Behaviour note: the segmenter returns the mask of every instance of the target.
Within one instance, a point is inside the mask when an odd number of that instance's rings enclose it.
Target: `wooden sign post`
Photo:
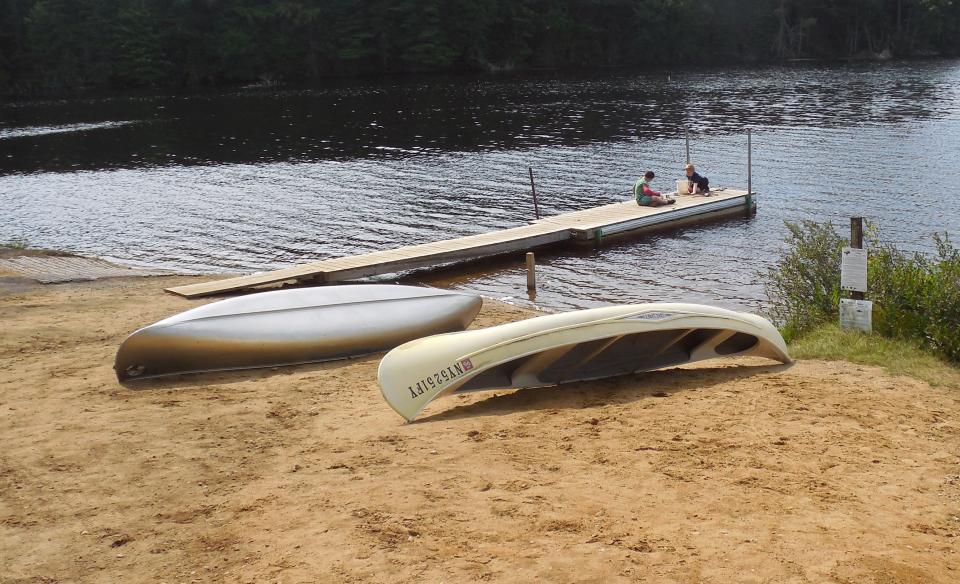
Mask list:
[[[851,299],[840,299],[840,326],[845,330],[857,330],[867,332],[872,331],[872,302],[864,299],[864,295],[867,290],[867,271],[868,255],[867,250],[863,249],[863,221],[861,217],[852,217],[851,222],[851,246],[842,248],[841,265],[841,290],[851,291]]]

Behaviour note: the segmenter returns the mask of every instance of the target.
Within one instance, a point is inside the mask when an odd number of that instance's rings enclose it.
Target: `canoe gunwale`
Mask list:
[[[474,357],[480,354],[513,344],[524,342],[533,338],[549,335],[568,332],[580,329],[614,323],[626,320],[631,320],[631,317],[642,315],[651,311],[639,311],[635,315],[611,317],[588,322],[566,325],[531,333],[498,343],[461,356],[460,360]],[[721,315],[693,314],[672,314],[672,316],[650,322],[665,323],[684,318],[693,318],[704,317],[725,319],[732,322],[748,324],[744,321]],[[692,327],[679,327],[683,329]],[[577,342],[588,342],[585,340]],[[599,340],[595,338],[590,340]]]

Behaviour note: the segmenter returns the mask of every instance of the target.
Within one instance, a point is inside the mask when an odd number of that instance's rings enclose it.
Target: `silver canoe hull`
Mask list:
[[[481,297],[421,287],[386,285],[351,285],[274,291],[233,298],[192,309],[136,331],[123,342],[117,353],[114,368],[120,381],[190,373],[254,368],[317,362],[358,356],[390,349],[415,338],[465,329],[480,311]]]
[[[652,303],[583,310],[539,317],[489,328],[417,339],[393,349],[380,361],[378,380],[384,397],[392,408],[409,421],[414,419],[430,401],[445,394],[489,390],[549,386],[652,370],[719,357],[751,355],[765,357],[785,363],[790,362],[785,343],[773,325],[761,317],[708,306],[689,304]]]

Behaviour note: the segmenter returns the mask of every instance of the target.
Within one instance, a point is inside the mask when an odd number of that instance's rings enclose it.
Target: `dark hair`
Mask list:
[[[654,172],[650,171],[646,171],[644,174],[644,178],[647,180],[651,180],[656,177],[655,176]]]

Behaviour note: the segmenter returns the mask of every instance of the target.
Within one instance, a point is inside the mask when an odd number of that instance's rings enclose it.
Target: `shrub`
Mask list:
[[[874,331],[884,336],[915,342],[954,362],[960,362],[960,250],[954,247],[947,234],[934,236],[936,254],[905,253],[881,238],[877,230],[868,225],[869,243],[868,277],[869,285],[866,297],[874,302],[873,321]],[[849,242],[837,234],[833,224],[805,221],[799,224],[787,222],[787,248],[777,263],[763,274],[766,292],[770,302],[768,314],[779,325],[786,340],[791,341],[825,323],[836,322],[838,318],[841,249]]]
[[[948,235],[936,234],[934,238],[937,253],[931,257],[920,254],[905,254],[889,243],[877,242],[872,248],[868,267],[869,287],[869,298],[874,301],[874,330],[887,337],[916,340],[953,362],[960,362],[960,252],[951,243]]]
[[[848,240],[840,238],[831,222],[822,224],[811,221],[797,223],[785,221],[788,231],[787,248],[777,263],[763,274],[766,293],[770,302],[768,311],[773,320],[781,327],[781,331],[788,342],[799,335],[823,323],[837,320],[840,294],[840,261],[842,247],[848,244]]]

